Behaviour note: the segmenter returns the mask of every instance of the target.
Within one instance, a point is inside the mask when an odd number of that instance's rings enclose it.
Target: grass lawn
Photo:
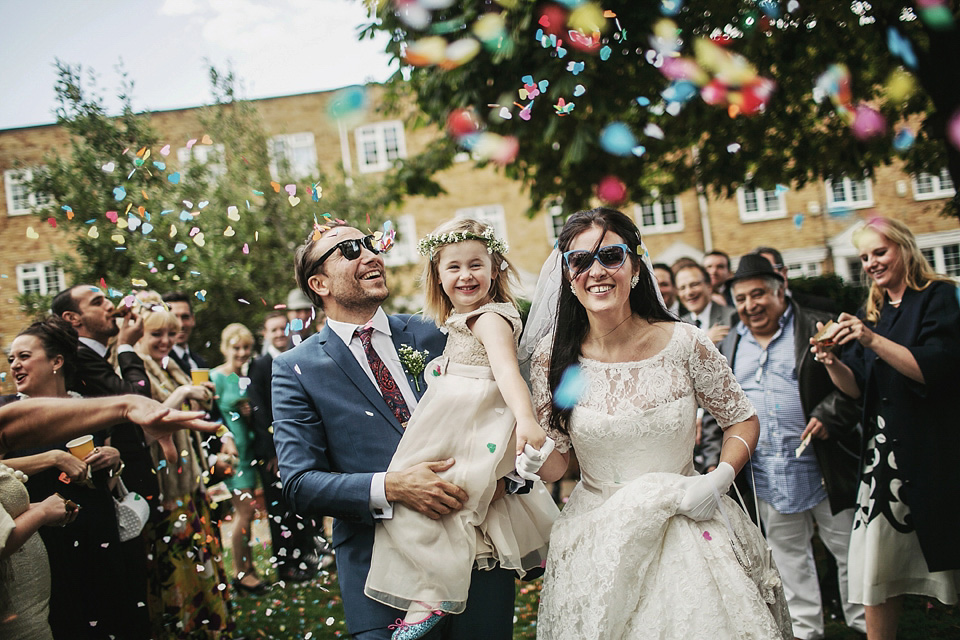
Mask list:
[[[335,574],[325,573],[308,584],[298,585],[274,586],[270,594],[264,597],[236,595],[234,611],[238,629],[238,638],[285,640],[291,639],[320,640],[349,637],[343,619],[343,610]],[[948,607],[917,597],[909,597],[906,602],[898,640],[960,639],[960,610],[956,607]],[[514,635],[515,640],[532,640],[536,635],[536,616],[541,580],[528,583],[518,583]],[[826,640],[852,640],[863,637],[845,627],[839,609],[828,605]],[[261,548],[256,551],[255,563],[261,575],[275,581],[277,576],[270,567],[268,555]]]

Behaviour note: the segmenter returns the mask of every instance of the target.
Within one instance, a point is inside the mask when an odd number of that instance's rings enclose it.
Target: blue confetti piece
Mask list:
[[[641,106],[645,107],[650,105],[651,104],[649,99],[643,96],[638,96],[635,100],[639,106]]]
[[[803,213],[798,213],[794,215],[793,220],[795,227],[798,229],[802,228],[804,217]]]
[[[683,0],[663,0],[661,3],[661,14],[667,16],[676,16],[683,7]]]
[[[599,53],[601,60],[606,61],[611,57],[612,51],[611,46],[606,45],[601,48]]]
[[[586,388],[587,382],[585,377],[582,373],[579,365],[573,364],[566,369],[563,374],[556,390],[555,390],[553,399],[555,406],[561,409],[571,409],[576,405]]]
[[[113,189],[113,194],[116,201],[122,201],[126,196],[126,192],[124,187],[120,186]]]
[[[167,177],[168,181],[174,184],[179,184],[180,182],[180,175],[179,171],[171,174],[170,173]]]
[[[192,221],[193,217],[191,213],[185,210],[182,210],[180,214],[180,220],[183,221]]]
[[[166,166],[167,165],[163,162],[159,161],[153,161],[153,165],[158,169],[161,170],[165,170]]]
[[[304,324],[302,319],[296,318],[291,321],[291,327],[292,331],[297,332],[303,330]]]
[[[915,140],[915,136],[909,128],[905,127],[901,127],[896,133],[893,142],[894,149],[899,152],[904,152],[908,150],[912,147]]]

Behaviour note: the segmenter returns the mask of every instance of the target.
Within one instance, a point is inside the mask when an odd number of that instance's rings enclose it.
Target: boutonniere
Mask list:
[[[423,373],[426,363],[426,356],[430,355],[428,350],[419,351],[415,350],[410,345],[401,345],[398,350],[399,359],[405,370],[414,377],[417,392],[420,392],[419,383],[419,376]]]

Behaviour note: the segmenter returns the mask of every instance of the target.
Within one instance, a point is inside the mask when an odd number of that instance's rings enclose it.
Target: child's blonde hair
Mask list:
[[[241,323],[231,323],[224,328],[221,335],[220,351],[226,357],[230,347],[238,342],[246,342],[253,346],[254,342],[254,337],[252,333],[246,326]]]
[[[905,282],[908,288],[921,291],[927,288],[932,282],[941,281],[956,284],[951,278],[936,273],[923,255],[917,244],[915,237],[905,223],[894,219],[882,217],[874,217],[869,219],[853,232],[852,241],[858,250],[866,232],[875,232],[898,246],[905,274]],[[869,291],[865,307],[865,318],[872,323],[876,323],[879,319],[883,301],[883,292],[877,284],[869,278],[865,270],[862,275],[864,281],[869,282]]]
[[[453,306],[443,289],[438,272],[439,256],[444,246],[470,240],[476,240],[486,244],[491,260],[492,280],[489,296],[493,302],[509,303],[516,306],[516,301],[511,289],[510,279],[519,280],[516,270],[505,258],[508,248],[505,242],[495,236],[493,228],[479,221],[468,218],[458,218],[443,223],[419,242],[419,252],[428,259],[421,279],[425,286],[425,298],[424,315],[434,320],[438,326],[443,324],[453,312]]]

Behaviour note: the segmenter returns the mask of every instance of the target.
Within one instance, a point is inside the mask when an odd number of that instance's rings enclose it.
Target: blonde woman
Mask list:
[[[226,361],[211,372],[211,378],[216,387],[217,400],[225,423],[233,436],[237,451],[237,462],[232,473],[224,480],[232,493],[232,503],[234,510],[234,523],[232,537],[234,572],[233,587],[246,593],[263,594],[269,587],[259,579],[253,565],[250,547],[250,533],[254,516],[253,494],[256,484],[256,474],[253,467],[252,433],[249,424],[251,413],[246,384],[241,384],[241,378],[245,378],[254,343],[253,335],[242,323],[232,323],[222,331],[220,349]]]
[[[234,627],[229,615],[229,590],[224,588],[226,580],[219,537],[213,523],[202,475],[208,463],[200,435],[189,431],[174,433],[173,439],[180,457],[174,465],[167,464],[158,445],[151,445],[151,453],[156,466],[162,504],[160,520],[147,528],[153,544],[154,582],[150,598],[153,611],[159,610],[164,622],[161,637],[181,637],[230,638]],[[188,403],[195,408],[209,408],[213,395],[208,387],[195,385],[169,355],[181,323],[155,292],[142,292],[138,294],[144,325],[144,334],[135,347],[143,359],[154,398],[167,406],[178,407]],[[224,451],[232,447],[228,439],[224,441]]]
[[[960,310],[955,282],[932,271],[907,226],[896,220],[873,217],[855,233],[853,239],[870,286],[867,304],[856,316],[843,313],[825,340],[848,346],[840,358],[812,339],[813,351],[841,392],[863,401],[864,442],[858,503],[849,550],[849,600],[864,604],[869,640],[895,639],[903,594],[923,594],[947,604],[957,604],[960,584],[960,550],[955,543],[960,524],[960,470],[956,458],[960,443],[953,400],[956,392],[956,372],[960,366]]]

